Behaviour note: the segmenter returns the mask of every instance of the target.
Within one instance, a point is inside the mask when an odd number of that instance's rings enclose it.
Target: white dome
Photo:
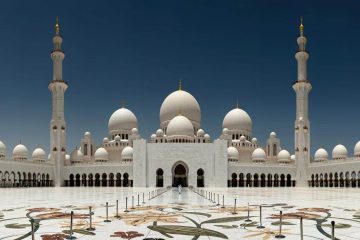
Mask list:
[[[45,162],[46,158],[46,154],[45,151],[41,148],[37,148],[33,151],[32,155],[32,159],[40,160],[44,160]]]
[[[175,117],[169,122],[167,129],[167,136],[185,136],[194,137],[194,129],[192,124],[190,120],[186,117],[182,115],[179,115]]]
[[[6,151],[6,147],[5,145],[1,140],[0,142],[0,153],[4,153],[5,155]]]
[[[324,161],[328,160],[328,154],[326,150],[322,148],[320,148],[315,152],[314,159],[316,161]]]
[[[246,141],[246,137],[242,135],[240,138],[240,141]]]
[[[295,161],[296,160],[296,156],[295,155],[291,155],[290,159],[292,160],[290,161]]]
[[[91,137],[91,133],[87,131],[87,132],[84,133],[84,137]]]
[[[223,128],[222,134],[223,132],[224,135],[228,135],[229,133],[229,129],[227,128]]]
[[[65,155],[65,160],[70,161],[70,155],[68,154]],[[50,156],[51,158],[51,153]],[[50,161],[50,158],[49,159]]]
[[[17,158],[18,159],[20,158],[25,159],[23,158],[27,159],[28,155],[28,150],[26,146],[22,144],[18,144],[13,150],[13,158]]]
[[[252,138],[251,142],[253,143],[257,143],[257,138]]]
[[[124,159],[132,159],[133,157],[133,148],[129,146],[128,146],[123,149],[121,155],[123,160]]]
[[[206,140],[210,140],[210,135],[209,134],[205,134],[204,137]]]
[[[109,141],[110,140],[106,137],[104,138],[103,139],[103,143],[108,143]]]
[[[335,146],[332,152],[332,158],[335,159],[343,159],[347,158],[347,154],[348,154],[346,147],[340,144]]]
[[[158,129],[156,132],[156,137],[163,137],[164,133],[162,129]]]
[[[205,133],[203,129],[199,129],[197,132],[197,136],[199,137],[203,137]]]
[[[138,135],[138,129],[136,128],[132,128],[131,130],[131,134],[134,135]]]
[[[70,157],[71,161],[74,162],[81,162],[83,159],[83,154],[80,149],[75,149],[71,152]]]
[[[233,159],[238,160],[239,158],[239,153],[237,149],[235,147],[231,146],[227,148],[227,153],[228,159]]]
[[[193,126],[200,127],[201,117],[201,112],[199,104],[195,98],[189,93],[183,90],[177,90],[166,97],[161,106],[160,111],[160,117],[161,127],[164,128],[168,125],[170,121],[180,113],[191,121]]]
[[[360,156],[360,141],[358,141],[355,146],[354,149],[354,156]]]
[[[121,139],[122,138],[118,135],[116,135],[114,139],[116,141],[120,141]]]
[[[156,138],[156,134],[152,134],[150,138],[152,139],[152,140]]]
[[[94,157],[95,161],[106,161],[110,160],[108,158],[108,153],[106,149],[102,147],[98,148],[95,152]]]
[[[121,108],[117,110],[111,115],[111,116],[108,123],[109,132],[116,132],[126,130],[130,130],[138,127],[138,122],[136,116],[129,110],[125,108]]]
[[[278,153],[277,157],[279,162],[289,162],[291,158],[290,153],[286,150],[282,150]]]
[[[249,134],[251,134],[252,130],[252,121],[248,113],[243,110],[239,108],[235,108],[227,113],[223,121],[223,128],[227,128],[230,130],[240,131],[244,131],[248,133]]]
[[[265,161],[266,159],[266,155],[265,151],[261,148],[257,148],[253,151],[252,156],[252,160],[255,161]]]
[[[276,138],[277,134],[275,132],[271,132],[270,135],[271,138]]]

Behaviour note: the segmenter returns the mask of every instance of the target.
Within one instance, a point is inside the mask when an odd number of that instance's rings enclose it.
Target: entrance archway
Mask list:
[[[200,168],[199,170],[198,168],[197,175],[197,187],[204,187],[204,170]]]
[[[186,166],[185,163],[178,163],[174,165],[172,173],[173,173],[173,187],[178,187],[176,186],[181,185],[182,187],[186,187],[188,186],[187,181],[188,171]]]

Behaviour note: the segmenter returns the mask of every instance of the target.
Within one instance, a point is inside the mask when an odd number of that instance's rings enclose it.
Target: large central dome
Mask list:
[[[179,113],[189,119],[193,125],[196,130],[200,127],[201,116],[201,112],[199,104],[195,98],[189,93],[183,90],[179,89],[166,97],[161,106],[160,113],[160,124],[161,128],[166,128],[170,120],[177,116]]]

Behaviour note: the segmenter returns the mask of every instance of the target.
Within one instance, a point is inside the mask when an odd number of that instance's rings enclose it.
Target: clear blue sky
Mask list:
[[[360,57],[360,1],[285,1],[135,1],[9,1],[0,2],[0,114],[0,139],[7,145],[9,154],[20,139],[31,151],[39,144],[49,151],[49,125],[51,109],[51,98],[47,86],[52,77],[52,63],[50,56],[56,15],[60,17],[61,33],[64,39],[63,48],[66,54],[63,76],[70,86],[67,92],[65,109],[68,128],[68,153],[76,146],[85,131],[91,131],[98,145],[107,134],[107,123],[112,112],[119,108],[122,100],[138,117],[140,134],[147,139],[159,126],[159,112],[162,101],[168,94],[177,89],[179,77],[183,79],[184,88],[196,97],[202,109],[202,126],[214,139],[220,135],[223,116],[235,106],[237,98],[241,106],[253,119],[253,134],[263,146],[270,131],[276,131],[282,142],[282,147],[293,152],[293,128],[295,117],[295,95],[291,85],[296,79],[296,62],[294,57],[297,47],[299,17],[303,15],[310,56],[308,69],[313,88],[310,98],[310,110],[312,151],[321,146],[330,151],[337,143],[343,143],[352,155],[355,142],[360,139],[359,123]]]

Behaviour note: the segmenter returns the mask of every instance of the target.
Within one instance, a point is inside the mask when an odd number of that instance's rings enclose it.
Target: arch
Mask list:
[[[311,186],[314,187],[315,185],[315,179],[313,178],[315,178],[313,173],[311,176]]]
[[[186,163],[182,161],[179,161],[175,163],[172,168],[173,179],[173,183],[172,185],[173,187],[177,187],[179,185],[186,187],[188,186],[188,177],[189,169]]]
[[[239,187],[244,187],[244,175],[245,174],[241,173],[239,175]]]
[[[266,187],[266,177],[264,173],[262,173],[260,177],[261,181],[260,182],[260,186],[262,187]]]
[[[95,187],[100,187],[100,175],[101,174],[97,173],[95,175]]]
[[[333,174],[331,173],[329,173],[329,184],[328,182],[329,187],[333,187],[334,186],[333,183]]]
[[[346,187],[350,187],[350,174],[351,173],[347,172],[345,174],[345,185]]]
[[[259,185],[259,176],[256,172],[254,175],[254,182],[253,186],[256,187],[260,186]]]
[[[120,173],[116,173],[116,187],[121,187],[121,174]]]
[[[81,183],[80,179],[80,175],[78,172],[75,177],[76,181],[75,179],[75,183],[76,187],[80,187]]]
[[[251,182],[252,175],[249,173],[247,173],[246,178],[246,187],[251,187],[252,185],[252,180]]]
[[[340,187],[344,187],[344,176],[343,172],[341,172],[339,177],[340,179],[339,183],[340,181]]]
[[[74,187],[74,175],[72,174],[70,174],[69,179],[70,183],[70,187]]]
[[[351,187],[355,188],[356,186],[356,174],[354,170],[351,174]]]
[[[125,172],[123,175],[123,186],[125,187],[129,187],[129,174]]]
[[[102,186],[105,187],[107,186],[107,175],[108,174],[104,173],[102,175]]]
[[[324,187],[328,187],[328,175],[326,172],[324,175]]]
[[[81,176],[81,186],[87,186],[87,182],[86,175],[84,172]]]
[[[267,179],[268,177],[267,181],[267,185],[268,187],[272,187],[273,183],[272,185],[273,181],[272,183],[272,174],[268,174]]]
[[[359,171],[357,177],[357,181],[359,189],[360,187],[360,171]]]
[[[109,185],[110,187],[114,187],[115,184],[113,183],[115,183],[114,178],[114,173],[110,173],[109,176]]]
[[[237,187],[237,174],[236,173],[232,173],[231,178],[232,178],[231,182],[231,186],[233,187]]]
[[[160,168],[156,170],[156,187],[163,187],[163,177],[164,171]]]
[[[317,173],[315,176],[315,186],[318,187],[319,187],[319,176]]]
[[[93,175],[91,172],[88,176],[88,185],[89,187],[93,187],[94,185],[93,179]]]
[[[287,174],[286,179],[286,185],[287,187],[291,187],[292,186],[291,175],[289,174]]]
[[[281,187],[285,187],[285,176],[286,175],[282,174],[280,176],[280,185]]]
[[[201,168],[200,167],[197,171],[197,187],[204,187],[205,183],[204,185],[204,170]]]
[[[321,172],[320,177],[320,187],[323,187],[324,186],[323,175]]]
[[[335,187],[339,187],[339,177],[337,172],[335,172],[334,177],[334,185]]]
[[[279,175],[278,174],[274,174],[274,187],[279,187]]]

